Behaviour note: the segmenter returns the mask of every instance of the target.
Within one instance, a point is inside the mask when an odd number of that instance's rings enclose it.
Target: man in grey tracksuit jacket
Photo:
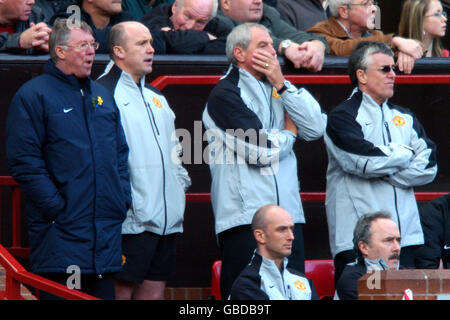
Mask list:
[[[185,192],[191,183],[190,179],[179,158],[181,146],[175,134],[175,115],[164,97],[157,89],[145,84],[145,75],[151,72],[154,49],[151,45],[152,37],[147,27],[138,22],[125,22],[112,27],[110,37],[110,47],[115,49],[113,53],[114,61],[109,63],[99,82],[112,91],[121,116],[121,120],[130,151],[128,161],[132,198],[132,205],[122,226],[123,244],[123,262],[124,272],[117,274],[116,293],[119,299],[160,299],[164,297],[165,283],[174,272],[175,264],[175,234],[183,232],[183,221],[185,206]]]
[[[414,267],[414,246],[423,245],[424,239],[413,187],[430,183],[437,173],[436,154],[436,146],[427,136],[418,120],[410,110],[391,104],[388,100],[393,94],[393,84],[396,76],[391,68],[393,61],[392,51],[381,43],[371,42],[372,49],[366,44],[362,44],[353,51],[349,61],[349,71],[353,83],[357,85],[350,98],[337,106],[329,113],[326,131],[324,137],[329,161],[327,174],[326,207],[331,252],[335,260],[337,274],[336,281],[346,263],[354,261],[352,234],[358,218],[365,214],[380,211],[388,212],[397,224],[401,234],[402,255],[400,263],[405,267]],[[374,49],[375,53],[364,59],[364,50]],[[370,61],[364,66],[360,61]],[[388,93],[383,96],[386,88]],[[357,81],[355,73],[359,75]]]
[[[203,114],[203,120],[209,144],[209,163],[212,177],[211,198],[215,219],[215,229],[222,252],[222,271],[221,282],[222,296],[228,296],[232,283],[248,262],[256,246],[250,228],[252,218],[257,209],[266,204],[275,204],[281,206],[291,214],[296,227],[296,238],[293,253],[289,259],[300,271],[304,271],[303,247],[301,226],[305,221],[299,194],[300,189],[297,172],[297,161],[293,148],[297,136],[308,141],[320,138],[323,134],[325,125],[319,104],[307,90],[297,88],[283,78],[273,45],[257,52],[266,56],[257,62],[265,68],[251,65],[252,48],[261,41],[271,43],[270,35],[263,26],[252,24],[244,24],[235,28],[228,38],[226,47],[238,49],[235,41],[240,42],[239,35],[251,32],[251,40],[246,51],[247,61],[242,61],[241,53],[235,53],[239,60],[233,57],[233,52],[227,52],[229,60],[233,62],[227,73],[212,91]],[[293,123],[295,130],[289,130],[286,123]]]

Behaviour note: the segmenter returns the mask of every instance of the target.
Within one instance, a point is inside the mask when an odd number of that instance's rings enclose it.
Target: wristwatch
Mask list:
[[[281,55],[284,56],[285,54],[286,49],[291,45],[292,41],[288,39],[281,41]]]

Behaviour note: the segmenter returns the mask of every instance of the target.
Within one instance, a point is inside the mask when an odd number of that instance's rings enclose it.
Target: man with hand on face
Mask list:
[[[359,219],[353,233],[353,239],[354,249],[357,254],[357,258],[356,262],[347,264],[338,282],[336,289],[339,300],[358,300],[357,283],[358,279],[368,272],[378,270],[399,270],[399,266],[401,246],[401,239],[399,229],[388,213],[379,212],[371,214],[366,214]]]
[[[328,161],[326,192],[326,209],[329,232],[330,247],[335,263],[335,277],[336,281],[347,263],[356,260],[351,235],[358,217],[368,212],[386,211],[392,214],[392,218],[401,232],[402,242],[401,265],[410,268],[415,268],[415,250],[425,243],[413,187],[431,183],[437,174],[436,145],[428,138],[424,129],[413,113],[408,109],[392,104],[389,100],[394,94],[395,68],[392,50],[383,42],[363,42],[358,44],[349,58],[348,71],[352,84],[355,88],[349,99],[341,103],[329,113],[324,141],[327,149]]]
[[[48,44],[51,30],[44,21],[45,18],[41,10],[35,4],[35,0],[0,0],[0,52],[27,54],[31,54],[40,51],[43,53],[49,51]]]
[[[141,21],[150,29],[152,34],[157,36],[164,40],[165,44],[165,51],[156,49],[156,54],[161,54],[165,53],[172,54],[225,54],[225,47],[226,37],[232,28],[221,21],[215,18],[218,10],[218,0],[177,0],[172,4],[164,4],[155,8],[144,16]]]
[[[130,151],[128,161],[133,203],[122,226],[123,264],[124,271],[115,275],[116,298],[122,300],[150,300],[163,299],[166,281],[175,273],[176,234],[183,232],[183,219],[185,204],[185,192],[191,183],[188,175],[174,151],[181,153],[181,148],[178,140],[173,138],[175,130],[175,116],[161,92],[145,83],[145,76],[152,72],[154,52],[152,45],[152,37],[147,27],[138,22],[122,22],[111,29],[109,42],[111,61],[98,81],[112,92],[121,114],[121,119]]]
[[[78,267],[81,274],[80,284],[74,283],[77,289],[103,299],[114,299],[113,273],[121,271],[121,228],[128,208],[131,204],[129,175],[127,166],[128,148],[120,120],[120,115],[111,92],[89,78],[98,44],[94,40],[91,28],[83,21],[77,26],[61,18],[54,25],[49,43],[51,60],[47,63],[45,73],[25,83],[18,91],[12,100],[8,113],[6,132],[6,153],[10,173],[19,184],[27,199],[26,209],[30,243],[30,260],[32,272],[65,285],[70,283],[73,267]],[[52,295],[41,291],[39,299],[55,299]]]
[[[305,68],[312,72],[316,72],[322,69],[325,54],[329,52],[327,42],[324,37],[298,30],[281,19],[279,12],[274,8],[263,3],[263,0],[220,0],[220,10],[217,17],[232,28],[240,24],[249,22],[261,24],[267,28],[273,41],[273,46],[277,54],[284,57],[292,62],[295,68]]]
[[[386,43],[390,45],[392,49],[398,51],[398,58],[397,63],[399,70],[409,74],[412,70],[414,66],[414,61],[422,57],[424,48],[420,42],[412,39],[408,39],[396,36],[393,34],[384,34],[382,31],[374,30],[377,8],[375,0],[328,0],[331,17],[327,20],[319,22],[314,26],[308,29],[308,32],[312,32],[326,37],[330,47],[330,55],[337,56],[348,56],[358,43],[365,41],[377,41]]]
[[[251,226],[257,245],[256,249],[249,265],[246,267],[235,281],[231,290],[230,300],[319,300],[313,284],[311,280],[307,279],[304,274],[298,271],[287,267],[288,262],[287,258],[291,255],[294,236],[294,224],[289,213],[281,207],[273,205],[266,205],[257,210],[253,218]]]
[[[269,32],[264,26],[252,23],[245,23],[234,28],[227,39],[227,57],[231,64],[226,74],[212,91],[202,117],[208,139],[210,155],[209,163],[212,177],[211,198],[215,219],[215,231],[218,236],[222,257],[221,289],[223,297],[228,297],[231,286],[238,275],[248,263],[256,246],[250,226],[253,215],[263,205],[273,203],[286,209],[292,216],[295,225],[294,230],[295,237],[292,254],[289,258],[289,266],[304,273],[304,254],[302,229],[305,220],[299,193],[299,184],[297,170],[297,159],[292,147],[298,137],[308,141],[319,139],[323,134],[325,125],[319,104],[305,88],[298,89],[284,78]]]

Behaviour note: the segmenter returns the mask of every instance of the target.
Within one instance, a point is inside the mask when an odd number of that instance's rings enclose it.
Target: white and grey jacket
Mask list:
[[[185,192],[191,183],[188,173],[183,167],[178,157],[181,147],[175,136],[175,115],[162,94],[154,88],[145,84],[145,77],[142,77],[138,86],[130,75],[117,67],[114,63],[110,62],[98,81],[113,92],[115,100],[120,112],[121,120],[130,151],[128,161],[132,195],[132,207],[128,210],[126,219],[122,225],[122,234],[136,234],[147,231],[162,235],[182,232],[185,203]]]
[[[241,273],[234,283],[232,287],[229,299],[232,300],[317,300],[319,299],[312,281],[306,278],[304,274],[293,269],[287,268],[288,258],[283,259],[283,270],[280,272],[274,261],[264,257],[255,251],[254,255],[250,263]]]
[[[275,88],[266,81],[260,81],[246,71],[232,64],[228,71],[211,93],[202,117],[208,141],[209,163],[212,179],[211,198],[215,219],[215,230],[217,234],[234,227],[251,223],[252,218],[257,209],[266,204],[275,204],[283,207],[290,213],[295,223],[304,223],[305,220],[299,193],[300,189],[297,172],[297,161],[293,148],[296,137],[292,132],[284,129],[285,110],[298,127],[298,136],[305,140],[314,140],[322,137],[325,127],[319,103],[304,89],[298,89],[286,80],[287,89],[281,96],[277,94]]]
[[[390,104],[387,100],[380,106],[367,94],[355,89],[350,98],[339,105],[330,112],[324,137],[329,161],[327,173],[326,204],[330,246],[333,257],[340,252],[353,249],[353,230],[359,217],[365,214],[380,211],[389,212],[399,228],[402,238],[401,247],[423,244],[424,240],[414,193],[413,187],[429,183],[433,180],[437,172],[436,153],[436,146],[426,135],[424,129],[410,110]]]

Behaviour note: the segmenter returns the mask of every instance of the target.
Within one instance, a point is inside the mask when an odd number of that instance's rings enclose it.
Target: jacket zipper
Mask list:
[[[398,222],[398,226],[400,234],[401,234],[401,226],[400,219],[397,201],[398,203],[396,188],[395,186],[392,186],[394,194],[395,208]],[[382,109],[381,108],[382,116],[382,121],[387,133],[388,141],[390,144],[392,141],[392,140],[388,124],[384,117],[384,113]],[[384,144],[386,145],[384,134],[382,134]]]
[[[160,154],[162,164],[163,174],[163,190],[164,212],[164,225],[162,234],[165,235],[167,224],[167,213],[166,192],[166,188],[165,165],[164,158],[161,147],[157,138],[160,134],[159,130],[156,123],[153,112],[150,106],[145,99],[145,98],[142,91],[140,89],[144,103],[146,107],[148,117],[151,124],[152,129],[153,133],[155,136],[155,140],[157,144]],[[155,132],[156,129],[156,134]]]
[[[91,146],[91,152],[93,167],[95,172],[95,158],[93,153],[93,149],[92,147],[93,145],[92,138],[89,132],[89,119],[88,121],[89,113],[87,112],[90,108],[84,108],[83,112],[86,124],[88,130],[88,134]],[[95,226],[95,222],[96,202],[96,195],[94,192],[94,213],[93,218],[94,232],[95,234],[94,239],[97,239],[97,230]],[[97,241],[95,241],[94,248],[93,256],[94,268],[97,274],[96,260],[97,250]],[[85,97],[84,92],[82,88],[80,88],[80,92],[82,97],[83,105],[85,104]],[[96,175],[94,171],[94,173],[93,178],[94,182],[94,186],[96,189]],[[99,279],[101,279],[103,274],[99,273],[97,275]]]

